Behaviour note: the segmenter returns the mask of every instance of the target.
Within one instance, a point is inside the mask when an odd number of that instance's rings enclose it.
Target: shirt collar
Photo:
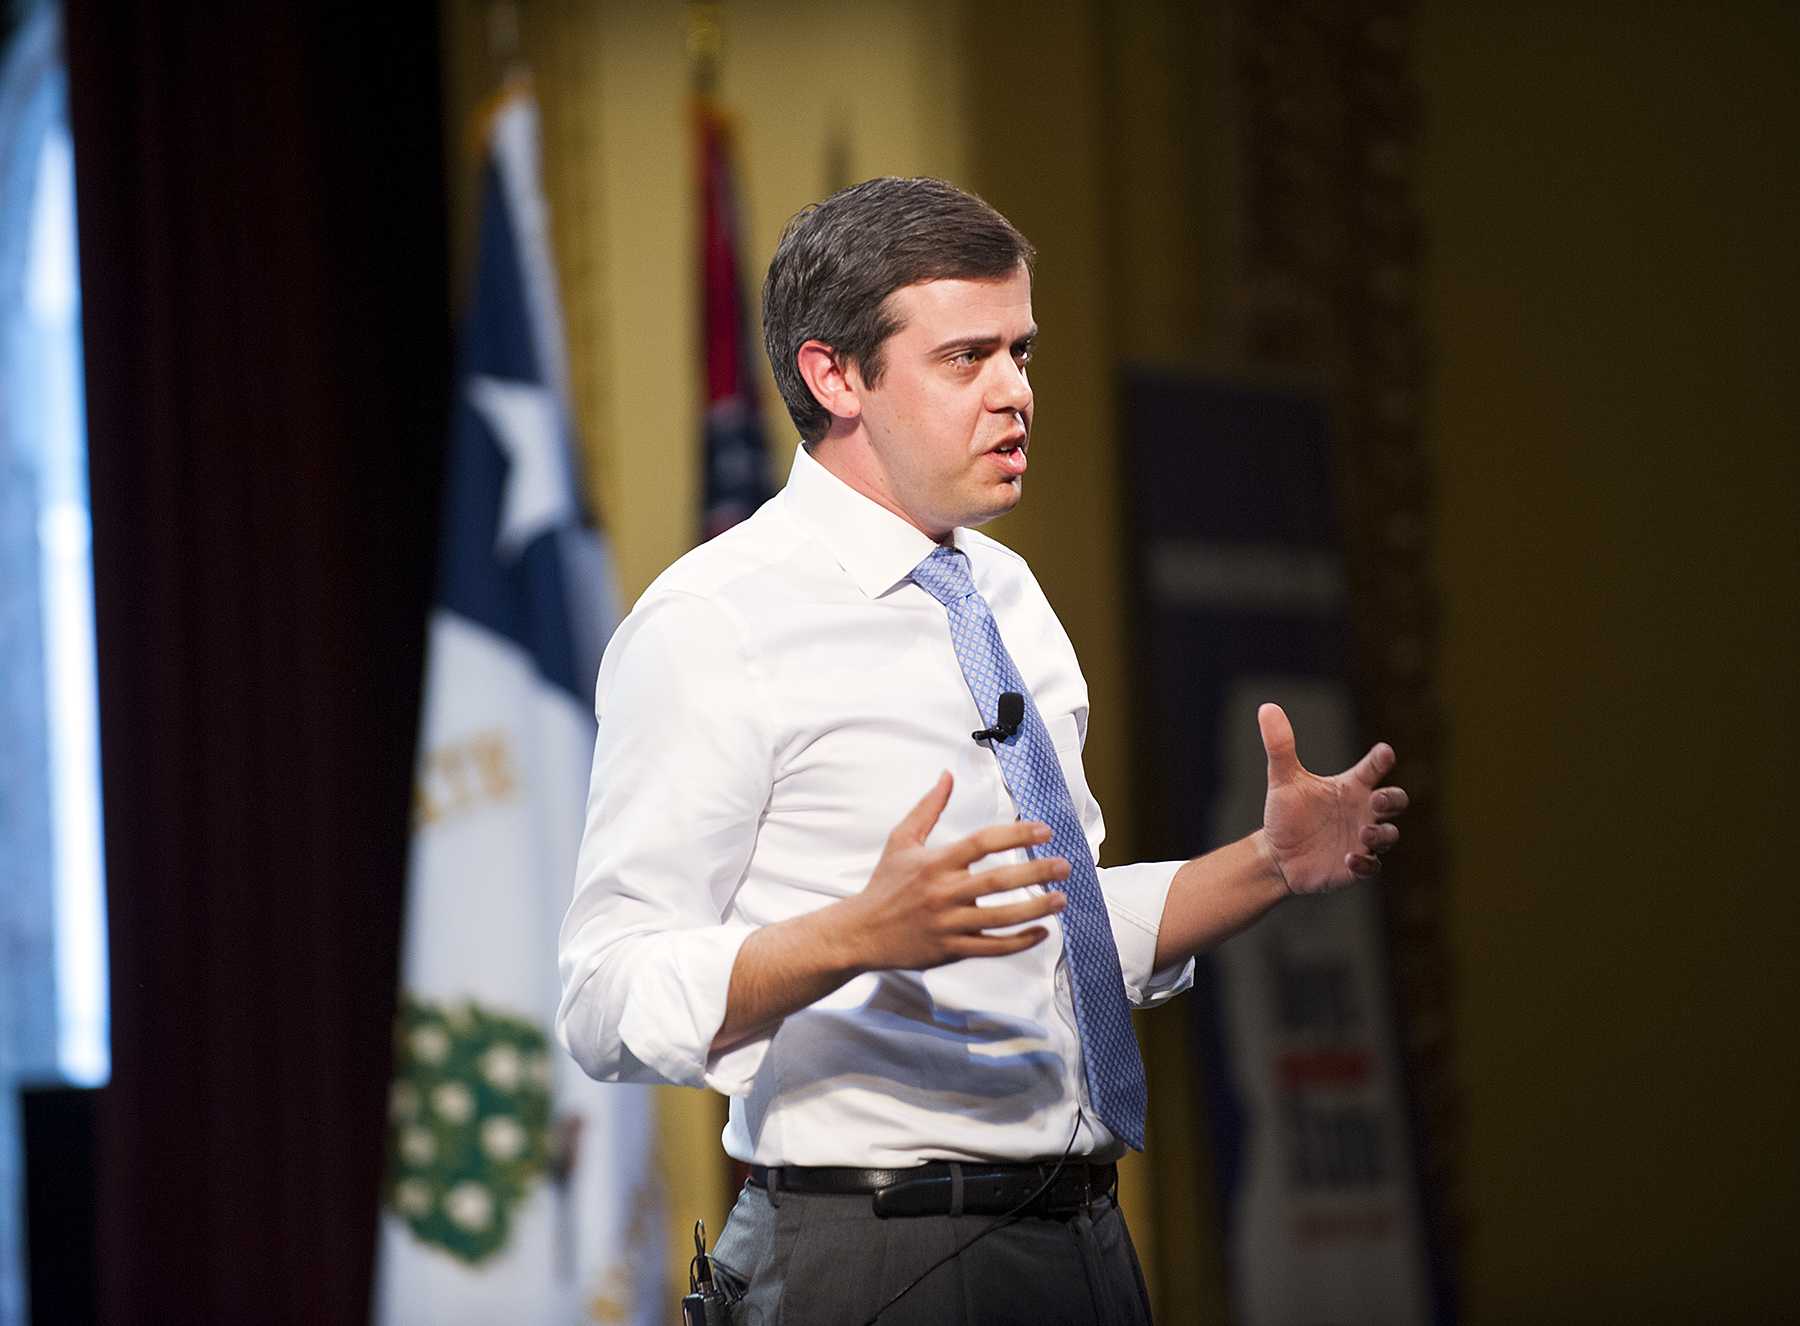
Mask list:
[[[845,483],[812,457],[803,444],[798,449],[783,496],[787,512],[825,547],[868,597],[878,598],[909,577],[912,570],[939,545],[914,526]],[[954,546],[963,547],[962,529],[953,533]]]

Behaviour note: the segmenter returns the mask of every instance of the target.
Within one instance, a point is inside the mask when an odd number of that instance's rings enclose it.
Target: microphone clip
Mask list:
[[[998,699],[996,724],[992,727],[971,732],[972,738],[977,741],[992,740],[1007,741],[1015,736],[1023,722],[1024,714],[1024,701],[1021,693],[1008,691],[1001,694]]]

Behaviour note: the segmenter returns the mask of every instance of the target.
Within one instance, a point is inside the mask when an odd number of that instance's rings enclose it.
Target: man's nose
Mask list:
[[[996,355],[993,360],[995,368],[989,393],[989,408],[996,411],[1011,410],[1023,412],[1032,404],[1033,396],[1024,368],[1009,355]]]

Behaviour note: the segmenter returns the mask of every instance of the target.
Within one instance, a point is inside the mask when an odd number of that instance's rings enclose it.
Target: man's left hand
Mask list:
[[[1264,829],[1268,849],[1290,894],[1325,893],[1380,871],[1379,855],[1395,845],[1399,831],[1391,821],[1408,806],[1407,794],[1400,788],[1378,786],[1396,762],[1393,749],[1379,742],[1352,768],[1331,778],[1307,772],[1297,758],[1292,727],[1281,707],[1264,703],[1257,713],[1268,762],[1268,790],[1265,802]]]

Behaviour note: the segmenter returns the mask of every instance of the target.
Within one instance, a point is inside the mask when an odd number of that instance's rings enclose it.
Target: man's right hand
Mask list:
[[[828,908],[850,964],[860,971],[884,969],[927,969],[965,958],[1013,954],[1040,943],[1049,932],[1041,925],[1001,936],[984,932],[1036,920],[1063,910],[1065,896],[1055,891],[1006,905],[982,907],[976,899],[1029,886],[1060,882],[1069,875],[1069,865],[1059,857],[1049,857],[972,873],[968,867],[994,853],[1048,842],[1052,832],[1044,825],[1023,821],[991,826],[943,848],[927,848],[925,842],[947,803],[954,780],[946,771],[931,790],[891,833],[883,854],[864,892]]]
[[[725,1019],[713,1041],[714,1051],[738,1044],[870,970],[923,970],[971,957],[1005,956],[1040,944],[1049,930],[1037,925],[999,936],[988,932],[1041,919],[1064,909],[1065,895],[1054,891],[1004,905],[980,906],[977,899],[1030,886],[1058,883],[1069,875],[1069,863],[1052,856],[973,873],[969,867],[993,853],[1041,845],[1052,837],[1047,826],[1023,821],[991,826],[943,848],[924,845],[949,799],[954,780],[948,771],[893,831],[865,890],[809,914],[757,929],[740,947],[731,977]]]

